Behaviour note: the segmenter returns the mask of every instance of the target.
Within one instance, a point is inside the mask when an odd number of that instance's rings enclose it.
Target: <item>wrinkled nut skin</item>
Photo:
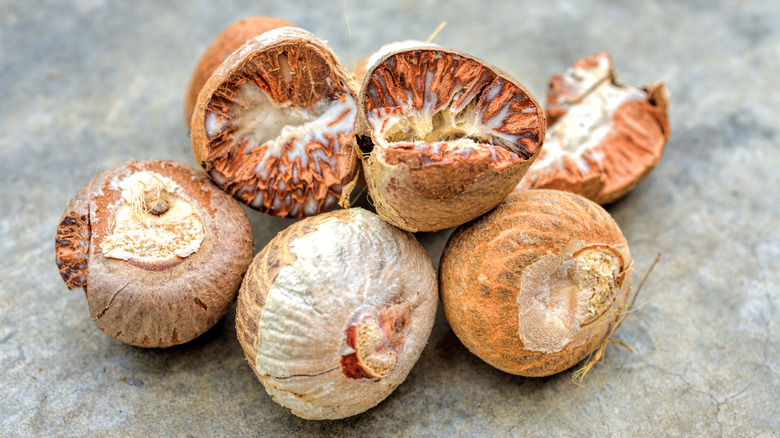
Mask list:
[[[632,281],[633,265],[626,241],[617,225],[607,212],[591,201],[567,192],[548,190],[528,190],[513,193],[490,213],[457,229],[446,245],[440,265],[440,296],[446,317],[456,335],[470,351],[494,367],[509,373],[525,376],[546,376],[560,372],[576,364],[597,348],[613,327],[625,307]],[[612,275],[591,313],[579,323],[571,323],[572,312],[581,311],[577,304],[584,296],[572,294],[572,287],[566,280],[575,270],[574,260],[588,254],[611,260]],[[566,287],[547,287],[555,283]],[[551,334],[564,334],[555,339]]]
[[[438,290],[435,274],[429,256],[412,235],[392,227],[375,214],[359,208],[326,213],[297,222],[278,234],[253,260],[240,289],[236,315],[237,335],[250,366],[275,401],[292,410],[293,414],[308,419],[337,419],[359,414],[378,404],[403,382],[427,342],[435,318]]]
[[[211,43],[201,57],[192,75],[185,98],[184,117],[185,124],[189,127],[197,98],[200,91],[210,76],[225,59],[248,40],[266,32],[277,28],[295,25],[285,20],[266,16],[259,16],[244,19],[234,23],[220,33]]]
[[[354,148],[354,130],[336,135],[326,132],[322,134],[329,144],[311,141],[306,145],[307,165],[292,156],[289,144],[284,146],[281,157],[272,156],[264,147],[254,147],[233,143],[233,136],[239,127],[230,124],[231,115],[224,111],[238,95],[237,88],[245,83],[252,83],[264,91],[274,103],[309,110],[323,99],[331,98],[343,100],[357,95],[357,84],[352,73],[348,72],[325,42],[305,30],[292,27],[280,27],[247,41],[219,65],[200,90],[191,121],[191,138],[194,155],[199,164],[219,187],[251,208],[273,216],[295,218],[308,217],[328,210],[338,203],[345,207],[359,174],[359,160]],[[207,127],[207,115],[210,111],[226,119],[228,127],[211,136]],[[308,211],[302,206],[312,198],[317,204],[316,211]],[[326,162],[314,165],[315,157],[327,156]],[[341,116],[327,126],[342,121]],[[297,167],[297,174],[293,175],[292,167]],[[287,60],[285,65],[279,60],[283,57]],[[261,172],[268,172],[270,176],[263,176]]]
[[[368,192],[378,213],[393,225],[408,231],[435,231],[462,224],[489,211],[509,194],[541,151],[546,125],[544,113],[532,95],[520,84],[503,71],[467,54],[438,46],[431,45],[405,48],[386,53],[367,69],[361,88],[356,125],[356,145],[360,151]],[[438,96],[437,110],[445,109],[450,105],[441,103],[452,100],[454,104],[472,96],[483,117],[477,121],[482,123],[498,121],[503,111],[510,110],[507,119],[496,131],[517,137],[513,152],[496,146],[497,152],[485,149],[467,154],[433,155],[408,147],[382,147],[372,128],[369,114],[372,110],[398,113],[409,100],[417,111],[426,105],[426,93]],[[462,86],[462,94],[451,97],[447,93]],[[491,98],[491,87],[498,85],[500,91]]]
[[[121,341],[138,347],[166,347],[183,343],[193,339],[212,327],[227,312],[234,301],[244,273],[253,255],[252,231],[245,213],[238,203],[218,189],[201,173],[179,163],[157,160],[142,160],[100,173],[82,187],[68,203],[59,224],[55,243],[56,261],[66,285],[71,289],[83,287],[92,320],[99,329]],[[126,260],[104,257],[100,244],[112,233],[116,211],[122,203],[118,182],[140,171],[153,172],[173,180],[179,187],[177,194],[191,203],[202,218],[205,236],[198,250],[186,257],[172,260],[150,261]]]
[[[635,99],[622,104],[613,110],[608,133],[593,146],[577,152],[562,154],[551,162],[546,160],[546,155],[553,153],[552,146],[545,149],[518,186],[518,189],[552,189],[569,191],[583,196],[601,205],[613,203],[635,188],[659,163],[670,134],[668,111],[669,92],[662,82],[649,86],[635,89],[643,94],[643,99]],[[549,82],[546,112],[549,126],[548,134],[555,132],[555,124],[560,120],[574,107],[580,104],[603,83],[608,83],[617,88],[629,89],[634,88],[617,82],[609,54],[597,53],[573,63],[571,70],[579,73],[568,73],[554,75]]]

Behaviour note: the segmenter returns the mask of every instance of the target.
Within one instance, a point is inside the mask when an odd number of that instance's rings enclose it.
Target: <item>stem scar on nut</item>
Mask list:
[[[641,88],[619,83],[614,72],[611,58],[605,53],[597,53],[574,63],[565,73],[553,76],[549,83],[547,114],[550,125],[546,134],[545,147],[537,161],[532,165],[517,189],[544,188],[564,190],[582,195],[600,204],[609,204],[622,197],[638,185],[659,162],[670,134],[668,115],[669,92],[661,82]]]

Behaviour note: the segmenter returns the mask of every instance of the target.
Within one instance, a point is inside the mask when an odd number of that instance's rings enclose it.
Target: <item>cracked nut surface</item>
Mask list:
[[[525,88],[507,74],[470,55],[437,46],[411,46],[404,44],[389,47],[389,53],[371,57],[372,65],[368,67],[360,93],[356,133],[369,193],[379,214],[391,223],[407,231],[435,231],[464,223],[488,211],[501,201],[517,184],[540,150],[545,131],[545,117],[536,101]]]
[[[549,126],[546,136],[544,150],[517,187],[521,189],[542,188],[564,190],[579,194],[602,204],[614,202],[638,185],[660,161],[670,131],[667,111],[668,91],[662,83],[640,88],[618,83],[614,74],[611,57],[604,53],[598,53],[574,63],[565,73],[553,76],[550,81],[547,110]]]
[[[596,349],[613,328],[625,308],[633,277],[633,264],[626,241],[617,225],[608,213],[595,203],[575,194],[553,190],[527,190],[514,192],[494,210],[477,220],[458,228],[445,246],[440,267],[440,286],[442,305],[447,319],[456,335],[470,351],[491,365],[506,372],[526,376],[546,376],[562,371],[574,365]]]
[[[236,322],[238,337],[250,366],[273,399],[297,415],[309,419],[336,419],[358,414],[378,404],[403,382],[427,342],[435,317],[438,293],[434,269],[426,252],[410,233],[396,229],[374,214],[359,208],[329,212],[297,222],[277,235],[255,258],[248,270],[239,293]]]
[[[191,122],[192,146],[197,161],[218,186],[237,199],[252,208],[275,216],[297,218],[311,216],[329,210],[338,202],[346,203],[357,176],[358,160],[354,147],[354,123],[357,111],[355,96],[356,84],[353,76],[343,66],[326,43],[305,30],[292,27],[278,27],[249,40],[236,50],[214,71],[200,91]]]
[[[247,218],[240,205],[210,182],[203,174],[183,165],[168,161],[142,160],[100,173],[82,187],[68,203],[58,226],[55,243],[57,265],[68,289],[83,288],[92,320],[102,331],[128,344],[144,347],[166,347],[187,342],[211,328],[232,305],[253,252],[252,232]]]

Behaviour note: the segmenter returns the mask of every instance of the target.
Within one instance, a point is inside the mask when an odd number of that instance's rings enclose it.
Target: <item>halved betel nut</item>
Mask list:
[[[435,272],[427,253],[411,234],[395,228],[375,214],[358,207],[326,213],[297,222],[278,234],[254,259],[241,286],[236,313],[236,331],[248,362],[270,395],[296,415],[310,419],[336,419],[358,414],[378,404],[403,382],[427,343],[435,319],[438,291]]]
[[[547,188],[564,190],[579,194],[601,204],[614,202],[638,185],[659,162],[670,132],[667,110],[668,92],[664,84],[658,83],[645,88],[638,88],[617,82],[610,57],[603,52],[575,62],[565,73],[553,76],[550,81],[547,110],[549,125],[544,148],[538,160],[532,165],[518,188]]]
[[[230,55],[214,72],[200,91],[191,124],[192,144],[196,159],[217,185],[240,201],[257,210],[279,217],[306,217],[328,210],[338,202],[346,203],[355,181],[359,166],[353,146],[356,109],[354,78],[341,64],[326,43],[305,30],[292,27],[281,27],[252,38]]]
[[[409,231],[434,231],[461,224],[489,211],[510,192],[539,153],[545,132],[545,118],[536,101],[525,88],[503,71],[467,54],[433,45],[409,47],[405,45],[381,56],[367,70],[361,90],[356,131],[369,193],[380,215],[394,225]]]
[[[212,327],[230,309],[253,252],[253,239],[248,219],[239,204],[211,183],[203,174],[183,165],[168,161],[142,160],[101,173],[85,184],[68,204],[57,229],[56,242],[56,261],[63,279],[70,289],[83,287],[92,319],[102,331],[128,344],[144,347],[165,347],[189,341]]]

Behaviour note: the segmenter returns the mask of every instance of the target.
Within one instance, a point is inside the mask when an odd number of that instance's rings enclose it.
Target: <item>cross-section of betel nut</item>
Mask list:
[[[184,116],[186,125],[190,126],[192,115],[198,95],[206,81],[225,59],[248,40],[268,31],[281,27],[294,26],[293,24],[285,20],[273,17],[263,16],[245,18],[234,23],[225,29],[215,38],[202,55],[192,75],[185,98]]]
[[[297,222],[280,233],[257,255],[248,270],[239,293],[236,315],[236,331],[249,364],[274,400],[292,410],[295,415],[310,419],[336,419],[358,414],[378,404],[403,382],[425,346],[435,319],[438,291],[435,273],[428,254],[411,234],[395,228],[375,214],[358,207],[326,213]]]
[[[580,194],[601,204],[614,202],[638,185],[659,162],[670,132],[667,112],[668,92],[661,82],[645,88],[638,88],[616,82],[610,57],[604,53],[598,53],[575,63],[564,73],[553,76],[550,81],[547,110],[549,124],[544,149],[539,158],[531,167],[518,188],[549,188],[569,191]]]
[[[248,41],[228,57],[211,76],[200,92],[191,124],[192,144],[196,159],[218,186],[245,204],[257,210],[279,217],[301,217],[314,215],[329,209],[339,202],[346,203],[359,169],[357,155],[353,147],[356,110],[354,78],[341,64],[326,43],[305,30],[291,27],[282,27],[267,32]]]
[[[625,308],[633,277],[633,264],[627,243],[616,223],[602,207],[578,195],[556,190],[525,190],[512,193],[492,211],[477,220],[458,228],[450,237],[442,256],[440,270],[440,296],[446,317],[456,335],[470,351],[498,369],[523,376],[546,376],[562,371],[574,365],[596,349],[611,332]]]
[[[233,303],[245,271],[253,254],[252,232],[246,215],[238,203],[211,183],[203,174],[183,165],[168,161],[142,160],[100,173],[81,188],[68,203],[56,231],[56,261],[63,279],[70,289],[83,287],[93,322],[104,332],[128,344],[144,347],[165,347],[186,342],[205,332],[223,317]]]
[[[506,73],[470,55],[437,46],[416,46],[396,50],[382,56],[367,71],[361,90],[356,131],[369,193],[379,214],[394,225],[409,231],[434,231],[458,225],[485,213],[501,201],[519,181],[540,150],[545,131],[544,116],[535,99],[518,83]]]

